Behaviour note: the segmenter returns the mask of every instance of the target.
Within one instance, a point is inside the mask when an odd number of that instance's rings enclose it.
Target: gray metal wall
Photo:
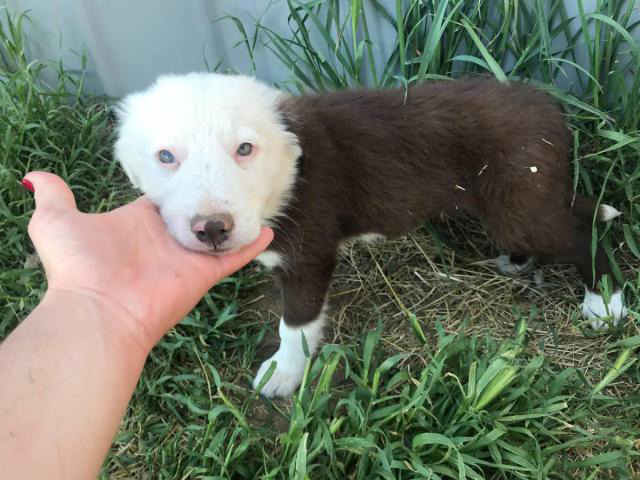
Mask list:
[[[215,21],[228,14],[239,17],[247,27],[253,25],[252,17],[264,15],[262,23],[278,32],[287,32],[287,6],[283,0],[278,1],[267,10],[270,0],[4,0],[12,12],[29,10],[33,21],[27,26],[30,54],[32,58],[57,60],[61,57],[68,68],[79,68],[82,51],[88,56],[87,87],[94,92],[118,96],[146,87],[158,74],[205,70],[207,64],[212,67],[222,60],[223,66],[242,73],[251,72],[248,55],[242,46],[234,47],[242,38],[231,20]],[[377,39],[375,47],[381,61],[387,56],[394,43],[394,29],[370,10],[369,27],[371,35]],[[256,62],[258,76],[267,81],[281,81],[290,75],[277,60],[263,47],[258,50]],[[577,14],[576,1],[566,0],[569,15]],[[584,1],[586,11],[593,11],[596,0]],[[395,0],[382,1],[394,12]],[[344,9],[348,8],[350,1],[344,0]]]

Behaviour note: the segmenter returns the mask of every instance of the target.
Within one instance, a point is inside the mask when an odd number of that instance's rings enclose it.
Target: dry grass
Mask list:
[[[638,335],[638,325],[632,322],[609,333],[595,333],[582,319],[579,306],[583,295],[583,285],[573,266],[539,261],[533,271],[521,276],[506,276],[498,272],[493,261],[498,252],[480,225],[474,222],[443,221],[435,231],[447,237],[444,242],[422,228],[405,237],[371,243],[353,241],[343,247],[330,294],[330,324],[326,341],[339,344],[358,344],[364,331],[372,330],[381,321],[384,326],[381,341],[390,355],[401,352],[412,353],[412,358],[423,356],[424,347],[413,330],[408,316],[410,312],[416,316],[426,335],[428,345],[434,347],[437,342],[433,324],[439,319],[447,333],[457,333],[464,329],[466,335],[489,335],[498,341],[513,337],[516,320],[523,314],[528,317],[528,353],[544,356],[559,368],[574,367],[595,384],[607,370],[611,362],[606,347],[620,337]],[[239,305],[245,318],[260,321],[268,320],[276,327],[282,312],[277,290],[270,280],[264,279],[264,286]],[[640,385],[623,375],[609,387],[609,392],[623,395],[640,390]],[[631,256],[621,257],[624,252],[618,252],[618,259],[626,278],[636,278],[640,272],[640,263]],[[266,337],[264,356],[277,347],[277,338]]]

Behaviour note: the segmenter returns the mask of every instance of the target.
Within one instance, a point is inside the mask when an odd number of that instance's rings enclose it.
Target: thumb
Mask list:
[[[274,233],[269,227],[262,227],[261,231],[257,239],[250,244],[237,251],[218,257],[220,272],[223,276],[228,276],[241,268],[247,264],[266,249],[274,238]]]
[[[67,185],[61,178],[54,174],[45,172],[30,172],[24,178],[33,185],[34,194],[36,205],[36,210],[55,208],[64,210],[77,208],[73,194]]]
[[[199,263],[208,276],[211,284],[215,284],[225,277],[237,271],[247,264],[266,249],[273,239],[274,235],[273,231],[267,227],[262,227],[261,231],[257,239],[250,244],[236,251],[219,256],[209,256],[193,252],[188,253],[194,256],[194,260]]]

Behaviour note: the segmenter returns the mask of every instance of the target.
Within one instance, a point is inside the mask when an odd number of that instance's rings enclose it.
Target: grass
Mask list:
[[[581,323],[577,305],[582,292],[576,273],[564,265],[545,265],[526,278],[498,276],[488,259],[497,253],[480,226],[472,222],[433,221],[406,238],[371,246],[353,244],[345,248],[331,294],[332,322],[327,345],[308,366],[303,387],[291,401],[266,401],[249,388],[253,373],[275,345],[275,326],[281,310],[270,277],[254,265],[212,289],[195,310],[154,348],[104,468],[102,478],[201,478],[320,478],[619,479],[640,477],[640,371],[636,362],[640,305],[640,168],[638,28],[632,2],[597,0],[593,13],[579,0],[577,17],[570,18],[561,1],[472,2],[432,0],[288,2],[288,32],[272,31],[257,18],[249,25],[230,17],[245,36],[240,46],[251,56],[274,54],[292,74],[281,86],[296,92],[350,88],[363,85],[387,87],[485,72],[505,81],[532,81],[562,102],[574,137],[573,164],[576,189],[622,209],[621,219],[594,227],[594,238],[602,238],[615,271],[626,280],[625,293],[631,312],[628,324],[597,336]],[[135,196],[111,157],[112,125],[109,100],[83,96],[81,77],[68,74],[61,64],[26,60],[22,27],[29,17],[7,17],[0,35],[0,238],[0,340],[35,306],[45,288],[43,273],[33,263],[33,250],[25,230],[34,203],[18,182],[29,169],[45,169],[59,173],[71,184],[81,210],[105,211]],[[395,42],[387,53],[368,32],[374,15],[395,32]]]

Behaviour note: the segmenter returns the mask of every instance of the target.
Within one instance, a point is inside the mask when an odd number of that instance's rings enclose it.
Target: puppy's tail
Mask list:
[[[595,201],[579,194],[576,194],[573,205],[572,212],[577,216],[591,221],[597,206],[597,220],[603,222],[611,220],[621,215],[621,212],[609,205],[603,204],[597,205]]]

